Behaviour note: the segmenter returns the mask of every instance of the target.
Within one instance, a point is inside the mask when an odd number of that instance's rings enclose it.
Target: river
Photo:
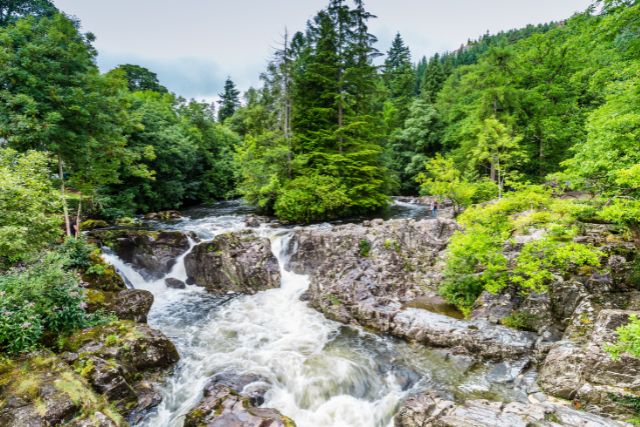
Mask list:
[[[182,358],[162,387],[163,402],[140,423],[139,427],[181,427],[187,412],[200,401],[204,386],[212,375],[225,371],[259,375],[269,387],[263,406],[277,409],[295,421],[298,427],[385,427],[393,425],[393,417],[403,399],[421,390],[434,389],[460,396],[490,396],[506,399],[517,399],[518,389],[500,378],[508,368],[502,365],[474,365],[470,359],[451,356],[446,352],[408,343],[343,325],[327,319],[299,298],[309,285],[309,278],[285,270],[288,242],[293,229],[262,227],[256,232],[269,238],[282,272],[281,286],[255,295],[238,295],[212,296],[198,286],[189,286],[184,290],[166,288],[163,280],[147,281],[131,267],[112,254],[105,254],[106,260],[115,266],[134,288],[150,290],[156,299],[149,315],[149,324],[165,333],[175,344]],[[245,229],[244,218],[251,211],[241,203],[233,202],[188,211],[181,221],[154,225],[161,228],[195,232],[201,240],[210,240],[220,233]],[[426,207],[397,202],[391,216],[420,218],[426,214]],[[184,261],[185,254],[179,257],[168,277],[186,280]],[[313,227],[331,227],[327,224]]]

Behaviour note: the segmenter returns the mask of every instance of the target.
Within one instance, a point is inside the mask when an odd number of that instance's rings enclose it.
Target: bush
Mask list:
[[[279,219],[290,222],[305,223],[337,218],[344,213],[349,205],[349,199],[345,188],[338,178],[321,175],[316,175],[308,177],[299,177],[288,183],[277,199],[275,205],[275,214]]]
[[[614,360],[619,359],[621,355],[625,353],[636,358],[640,358],[640,320],[637,316],[633,315],[630,318],[630,323],[621,327],[616,330],[618,337],[617,343],[606,347],[606,351],[611,355]]]
[[[43,337],[68,333],[77,329],[89,326],[97,321],[97,317],[88,315],[83,309],[83,292],[74,273],[65,268],[69,261],[65,257],[55,253],[48,253],[43,260],[25,268],[10,270],[7,274],[0,276],[0,352],[15,353],[30,351],[40,343]]]
[[[553,199],[549,190],[539,186],[532,186],[510,194],[495,202],[482,206],[471,207],[458,218],[466,230],[454,233],[447,252],[444,285],[439,289],[442,296],[465,312],[469,312],[478,296],[484,291],[496,293],[511,285],[518,286],[522,292],[544,292],[556,273],[571,271],[583,266],[598,266],[602,253],[589,246],[576,243],[570,239],[576,234],[575,215],[585,209],[569,201]],[[502,250],[514,232],[526,234],[539,229],[544,230],[544,238],[533,240],[524,244],[515,260],[509,261]]]

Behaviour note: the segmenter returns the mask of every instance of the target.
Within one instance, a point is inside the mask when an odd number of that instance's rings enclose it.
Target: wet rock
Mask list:
[[[484,291],[477,299],[470,317],[473,319],[478,320],[484,319],[492,323],[498,324],[504,319],[512,315],[518,306],[518,302],[510,293],[494,294]]]
[[[322,312],[328,317],[341,322],[358,324],[382,331],[390,331],[391,320],[404,306],[421,297],[433,296],[442,278],[442,255],[449,238],[458,227],[454,221],[440,219],[436,220],[378,220],[366,221],[361,225],[352,224],[330,227],[313,227],[297,230],[287,246],[291,255],[286,268],[298,273],[311,275],[309,291],[310,305]]]
[[[116,229],[112,230],[96,230],[89,234],[102,245],[111,248],[123,261],[132,265],[147,279],[160,279],[170,271],[179,256],[190,248],[189,238],[195,238],[195,236],[176,231],[159,231],[135,229]]]
[[[96,427],[122,427],[126,424],[119,415],[109,408],[108,402],[93,391],[86,381],[72,370],[60,359],[50,352],[42,351],[22,360],[6,361],[0,366],[0,426],[41,427],[62,425]]]
[[[162,333],[146,326],[127,321],[122,321],[111,325],[93,328],[82,331],[69,338],[64,345],[65,358],[89,383],[97,392],[104,395],[124,413],[139,412],[141,407],[147,409],[149,405],[159,403],[148,395],[155,393],[146,384],[175,364],[179,358],[176,348]]]
[[[205,387],[205,395],[209,395],[213,393],[213,389],[218,385],[223,385],[228,387],[240,394],[240,396],[248,398],[252,406],[261,406],[264,402],[264,397],[270,386],[269,382],[265,378],[258,375],[249,373],[241,374],[224,371],[213,376]]]
[[[204,398],[199,405],[188,413],[185,419],[184,427],[296,427],[294,422],[274,409],[254,407],[247,398],[240,395],[229,387],[222,384],[217,384],[206,389]]]
[[[272,252],[269,239],[260,237],[251,231],[228,233],[218,236],[211,241],[197,245],[185,258],[185,267],[191,282],[196,283],[214,293],[238,292],[252,294],[262,290],[278,287],[280,283],[280,270],[278,262]]]
[[[173,210],[163,211],[145,214],[144,218],[148,220],[160,220],[164,221],[181,219],[182,215],[177,211]]]
[[[245,221],[244,221],[246,226],[252,228],[257,228],[261,226],[262,224],[270,222],[270,218],[259,216],[252,214],[250,214],[246,216]]]
[[[89,259],[91,263],[91,267],[81,272],[82,281],[85,288],[109,292],[116,292],[127,288],[123,278],[121,277],[113,266],[107,263],[102,259],[100,251],[96,251],[90,255]]]
[[[467,353],[489,359],[513,359],[528,355],[532,351],[536,341],[536,335],[530,332],[520,331],[497,325],[481,320],[469,321],[457,319],[423,310],[410,308],[403,310],[393,317],[391,331],[394,335],[431,346],[452,348],[458,352]]]
[[[165,284],[168,288],[177,289],[185,289],[186,287],[186,283],[181,280],[174,278],[166,278],[165,280]]]
[[[462,426],[477,427],[527,427],[531,426],[544,427],[566,426],[579,427],[587,426],[595,427],[631,426],[630,424],[619,422],[592,414],[579,411],[569,407],[547,403],[528,403],[514,402],[508,403],[484,400],[469,400],[463,403],[459,404],[447,399],[439,397],[434,393],[427,393],[407,399],[395,419],[395,427],[425,427],[429,426],[448,427],[458,427]]]
[[[604,351],[606,345],[615,341],[615,330],[620,326],[627,323],[630,315],[640,313],[636,311],[616,310],[605,309],[600,311],[591,327],[591,333],[582,340],[562,341],[553,345],[540,370],[539,383],[548,394],[577,402],[583,407],[591,411],[618,416],[623,418],[636,415],[633,402],[638,402],[640,394],[640,360],[623,354],[618,360],[613,360],[609,354]]]

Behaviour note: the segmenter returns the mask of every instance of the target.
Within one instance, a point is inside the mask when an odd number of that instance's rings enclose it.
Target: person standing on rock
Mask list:
[[[437,218],[438,212],[438,201],[436,200],[434,200],[432,206],[432,214],[434,218]]]

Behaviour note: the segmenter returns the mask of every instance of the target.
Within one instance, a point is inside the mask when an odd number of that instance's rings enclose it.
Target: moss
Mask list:
[[[501,319],[500,323],[505,326],[516,329],[535,332],[537,329],[535,326],[537,321],[539,320],[538,317],[530,313],[522,311],[515,311],[509,316]]]
[[[106,221],[102,220],[89,219],[84,221],[80,224],[80,229],[83,230],[93,230],[95,229],[108,227],[109,224]]]
[[[370,253],[372,247],[370,242],[369,241],[365,239],[361,239],[359,242],[358,248],[360,256],[364,257],[368,257]]]
[[[96,400],[92,393],[90,393],[85,384],[77,377],[70,372],[63,372],[60,378],[54,381],[54,385],[56,389],[67,394],[74,404],[78,404],[83,403],[84,405],[88,404],[95,404]]]
[[[332,306],[339,306],[343,304],[341,300],[336,297],[335,295],[330,294],[326,296],[326,300],[330,302]]]

